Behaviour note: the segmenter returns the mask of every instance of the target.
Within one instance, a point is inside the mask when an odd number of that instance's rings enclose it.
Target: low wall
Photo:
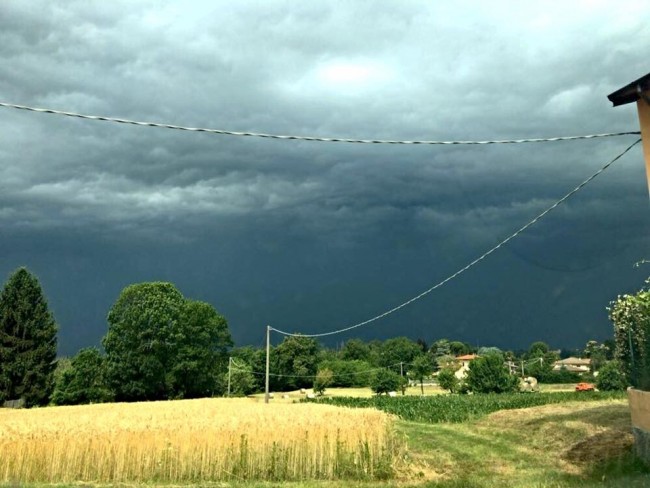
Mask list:
[[[636,454],[648,465],[650,465],[650,392],[643,391],[630,388],[627,390],[631,414],[632,428],[635,441],[634,443]]]

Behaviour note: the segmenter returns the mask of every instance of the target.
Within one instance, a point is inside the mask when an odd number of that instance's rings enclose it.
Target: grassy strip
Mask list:
[[[422,479],[422,486],[441,488],[529,488],[606,488],[638,488],[650,486],[649,470],[633,456],[629,409],[626,400],[606,400],[589,402],[572,402],[544,406],[523,410],[505,410],[476,420],[458,424],[426,424],[401,421],[398,425],[408,440],[409,449],[407,454],[412,463],[414,474]]]
[[[396,415],[405,420],[426,423],[459,423],[478,418],[497,411],[525,408],[569,402],[584,402],[619,399],[625,398],[625,392],[563,392],[559,393],[530,393],[455,395],[443,395],[419,397],[409,396],[390,397],[380,396],[369,398],[335,397],[310,400],[337,406],[356,408],[375,408]]]

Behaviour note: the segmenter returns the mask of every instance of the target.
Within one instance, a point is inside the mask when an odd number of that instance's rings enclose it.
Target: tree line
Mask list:
[[[234,347],[227,321],[211,304],[186,298],[173,284],[162,282],[139,283],[125,287],[107,314],[108,329],[99,347],[84,348],[71,358],[56,358],[57,327],[37,278],[24,267],[11,274],[0,295],[0,405],[6,400],[21,400],[26,406],[75,404],[117,401],[138,401],[221,396],[228,392],[236,397],[264,390],[265,347]],[[542,382],[574,382],[580,379],[574,372],[552,370],[554,361],[569,355],[590,357],[595,370],[613,358],[613,342],[588,342],[584,350],[553,350],[545,342],[535,342],[525,351],[504,351],[495,347],[476,347],[465,342],[442,338],[429,343],[404,337],[367,341],[351,339],[334,348],[325,347],[312,338],[292,335],[270,349],[270,386],[273,392],[312,388],[321,393],[328,387],[370,387],[377,393],[404,389],[409,382],[421,385],[435,375],[440,385],[452,391],[463,390],[474,376],[487,386],[474,386],[472,390],[508,391],[516,388],[518,380],[509,364],[526,376],[534,376]],[[459,365],[457,356],[476,354],[480,356],[463,387],[454,374]]]

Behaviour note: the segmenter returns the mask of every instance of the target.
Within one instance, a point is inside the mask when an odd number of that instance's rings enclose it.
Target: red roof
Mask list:
[[[466,361],[475,359],[479,356],[475,354],[468,354],[470,355],[465,355],[456,357],[455,359],[463,361]]]

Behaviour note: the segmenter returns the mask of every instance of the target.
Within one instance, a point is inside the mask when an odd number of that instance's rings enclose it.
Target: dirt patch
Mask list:
[[[610,460],[619,458],[631,450],[633,445],[634,439],[632,433],[618,430],[608,430],[592,435],[581,441],[576,443],[563,453],[562,458],[565,460],[575,464],[595,464]]]

